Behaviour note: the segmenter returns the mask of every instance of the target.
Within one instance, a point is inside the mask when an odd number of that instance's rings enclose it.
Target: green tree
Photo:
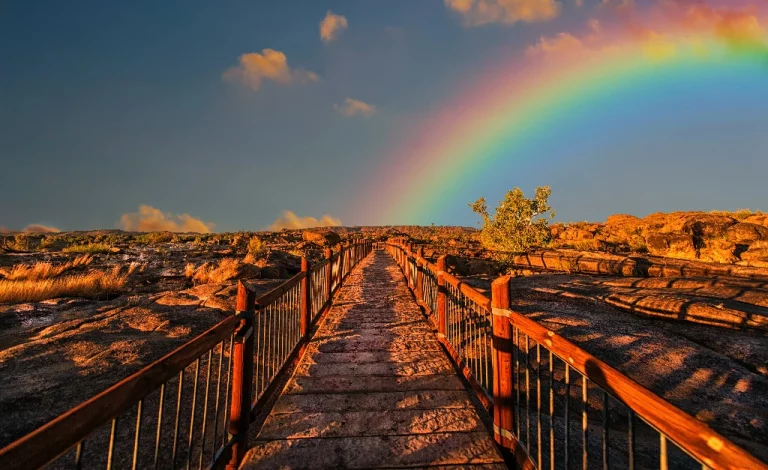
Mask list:
[[[488,250],[507,252],[523,252],[533,246],[542,246],[550,241],[550,231],[548,225],[548,220],[554,217],[555,213],[548,203],[548,199],[551,194],[551,189],[547,186],[536,188],[535,198],[530,199],[526,198],[522,190],[517,187],[507,192],[503,200],[499,201],[495,214],[489,215],[485,198],[480,198],[474,204],[469,204],[473,211],[479,214],[483,219],[483,225],[481,233],[481,241]]]

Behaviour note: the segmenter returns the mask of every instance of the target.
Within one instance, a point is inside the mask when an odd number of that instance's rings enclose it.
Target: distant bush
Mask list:
[[[241,266],[241,262],[235,258],[222,258],[217,266],[207,262],[196,268],[191,262],[185,268],[185,276],[196,284],[221,283],[233,279],[238,276]]]
[[[60,251],[68,253],[85,253],[94,254],[107,253],[111,252],[111,248],[109,245],[97,243],[89,243],[91,244],[79,245],[75,245],[64,248]]]
[[[267,246],[258,236],[254,236],[248,241],[247,249],[246,262],[252,262],[256,260],[264,258],[267,254],[268,250]]]
[[[154,245],[152,244],[166,243],[170,242],[174,240],[174,234],[170,232],[151,232],[136,236],[134,240],[137,244]]]
[[[483,219],[483,225],[480,238],[482,243],[487,249],[500,252],[523,252],[534,246],[542,246],[549,242],[551,235],[548,225],[548,220],[554,217],[554,212],[548,203],[548,199],[551,194],[551,189],[547,186],[537,188],[535,197],[531,199],[526,198],[522,190],[517,188],[507,192],[504,199],[500,201],[494,215],[489,215],[484,197],[469,205],[475,213],[480,214]]]

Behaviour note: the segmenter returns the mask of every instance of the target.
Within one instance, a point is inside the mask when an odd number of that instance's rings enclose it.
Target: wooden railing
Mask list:
[[[170,353],[32,432],[0,450],[0,470],[33,469],[48,465],[52,468],[214,468],[236,469],[245,453],[250,423],[265,406],[291,363],[308,343],[311,327],[330,306],[333,296],[353,267],[372,251],[372,242],[360,241],[353,244],[348,243],[334,254],[327,248],[324,260],[310,267],[306,259],[302,259],[302,271],[275,289],[257,298],[252,287],[241,281],[238,285],[236,313]]]
[[[438,336],[485,406],[492,414],[495,440],[524,468],[661,468],[768,469],[767,465],[692,416],[679,409],[609,365],[549,329],[511,309],[509,275],[493,281],[491,300],[446,272],[444,255],[434,264],[424,258],[422,247],[415,251],[404,239],[396,239],[385,245],[403,271],[409,286],[437,330]]]

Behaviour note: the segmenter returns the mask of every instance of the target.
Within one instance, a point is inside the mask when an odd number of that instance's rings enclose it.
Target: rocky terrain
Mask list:
[[[30,299],[0,301],[0,412],[3,418],[0,445],[4,445],[165,354],[233,312],[235,280],[246,278],[266,292],[299,271],[301,255],[316,262],[327,248],[355,238],[383,239],[406,236],[431,259],[447,253],[449,270],[477,288],[487,291],[492,279],[507,272],[515,275],[515,308],[557,331],[768,461],[768,333],[768,216],[758,213],[713,213],[687,212],[636,217],[625,215],[612,216],[604,223],[555,224],[551,228],[552,244],[523,253],[496,253],[483,249],[476,229],[460,227],[341,227],[325,230],[211,234],[134,233],[111,231],[0,235],[0,295]],[[99,275],[115,277],[109,287],[99,283],[52,298],[38,298],[33,290],[11,290],[7,286],[61,281]]]

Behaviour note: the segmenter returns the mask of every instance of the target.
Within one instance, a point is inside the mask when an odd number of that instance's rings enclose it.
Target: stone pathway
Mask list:
[[[402,274],[388,254],[377,250],[351,273],[308,348],[307,352],[252,445],[241,467],[245,469],[270,468],[507,468],[459,378],[407,288]]]

